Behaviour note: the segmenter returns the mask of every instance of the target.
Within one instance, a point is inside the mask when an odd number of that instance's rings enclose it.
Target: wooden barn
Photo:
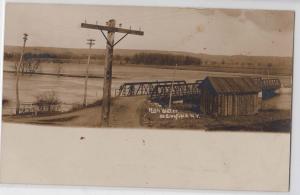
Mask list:
[[[218,116],[232,116],[251,115],[257,113],[260,106],[259,101],[259,97],[258,95],[261,90],[257,79],[250,78],[232,77],[208,77],[199,84],[200,89],[201,93],[200,100],[200,111],[205,114],[213,115]]]

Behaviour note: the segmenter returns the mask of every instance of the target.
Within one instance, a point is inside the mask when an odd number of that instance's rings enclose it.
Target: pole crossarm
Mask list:
[[[110,32],[116,32],[129,34],[138,35],[142,35],[140,36],[144,35],[144,32],[143,31],[127,29],[114,27],[105,26],[93,24],[81,23],[81,27],[84,28],[100,30],[104,30]]]

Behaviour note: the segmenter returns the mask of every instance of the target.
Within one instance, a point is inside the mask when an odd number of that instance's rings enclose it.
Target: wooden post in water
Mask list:
[[[175,78],[178,65],[176,62],[176,65],[173,75],[171,86],[169,97],[169,108],[173,107],[172,106],[172,95],[173,91],[174,83]]]
[[[20,106],[19,89],[19,84],[20,74],[20,70],[23,60],[23,58],[25,50],[26,42],[28,38],[28,34],[24,33],[23,40],[23,45],[21,54],[20,59],[16,67],[16,115],[19,115],[20,110]]]
[[[119,27],[114,27],[116,26],[116,22],[113,18],[106,23],[106,26],[104,26],[96,24],[92,24],[82,23],[80,27],[85,28],[91,29],[100,30],[102,34],[106,40],[106,54],[105,59],[104,74],[103,93],[102,104],[101,125],[103,127],[108,127],[109,125],[110,104],[111,98],[111,94],[112,72],[113,50],[113,49],[115,45],[116,45],[122,40],[129,34],[138,35],[144,35],[144,32],[139,30],[134,30],[121,28],[121,24],[119,24]],[[119,40],[114,43],[114,35],[116,32],[121,33],[125,33],[125,35],[119,39]],[[107,31],[107,35],[105,35],[103,31]]]

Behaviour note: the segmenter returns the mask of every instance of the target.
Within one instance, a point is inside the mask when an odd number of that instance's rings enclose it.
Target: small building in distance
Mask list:
[[[200,100],[200,111],[204,114],[212,115],[217,116],[233,116],[252,115],[258,112],[260,105],[260,99],[258,94],[261,92],[260,84],[258,79],[245,77],[246,78],[238,77],[206,77],[199,85],[201,93]]]

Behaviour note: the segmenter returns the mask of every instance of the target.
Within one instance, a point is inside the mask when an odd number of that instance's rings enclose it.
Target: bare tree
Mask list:
[[[22,71],[23,75],[25,73],[29,73],[31,74],[36,73],[40,66],[40,62],[39,60],[35,60],[35,61],[31,59],[29,60],[28,60],[23,63],[23,67]]]
[[[40,61],[38,60],[29,59],[27,60],[23,60],[21,64],[19,65],[17,62],[14,66],[15,71],[17,72],[17,68],[18,69],[20,74],[23,75],[26,73],[28,73],[32,74],[37,72],[40,66]]]
[[[60,108],[62,103],[54,91],[47,91],[49,92],[45,92],[37,96],[36,95],[36,100],[34,103],[39,109],[39,111],[49,113],[58,111]]]

